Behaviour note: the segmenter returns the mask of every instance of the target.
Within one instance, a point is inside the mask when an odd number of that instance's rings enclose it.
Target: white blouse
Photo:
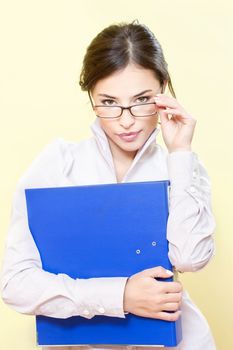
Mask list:
[[[21,177],[18,182],[14,193],[11,215],[1,275],[1,295],[4,302],[20,313],[34,315],[42,315],[60,318],[65,318],[78,315],[89,319],[99,314],[124,318],[123,299],[126,277],[74,279],[65,274],[54,274],[43,270],[39,253],[33,239],[27,224],[27,214],[24,188],[37,187],[52,187],[112,183],[117,183],[116,175],[112,155],[107,138],[100,125],[98,116],[90,127],[94,135],[77,143],[68,141],[59,137],[47,144]],[[204,166],[193,151],[177,151],[169,153],[156,142],[156,137],[160,129],[155,129],[136,155],[122,182],[154,181],[159,180],[170,180],[171,185],[169,201],[169,214],[167,226],[167,236],[169,243],[169,257],[172,263],[178,271],[182,272],[199,270],[205,266],[214,254],[213,234],[215,229],[215,221],[211,208],[211,199],[210,180]],[[182,304],[181,308],[182,314],[183,340],[176,348],[167,348],[171,350],[212,350],[216,349],[213,338],[206,319],[192,301],[187,292],[183,291]],[[93,345],[89,346],[59,347],[60,350],[71,349],[136,349],[136,346],[103,346]]]

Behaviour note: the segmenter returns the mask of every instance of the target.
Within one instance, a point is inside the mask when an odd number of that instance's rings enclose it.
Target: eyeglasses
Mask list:
[[[118,106],[109,106],[97,105],[93,106],[93,107],[96,112],[97,117],[102,118],[109,118],[107,119],[114,118],[118,118],[122,116],[123,110],[129,110],[132,116],[137,117],[145,117],[155,115],[157,115],[157,109],[156,104],[154,101],[153,103],[149,103],[133,105],[128,107]]]

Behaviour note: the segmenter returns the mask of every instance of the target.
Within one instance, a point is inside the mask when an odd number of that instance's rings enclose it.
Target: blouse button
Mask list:
[[[190,188],[190,192],[193,193],[197,192],[196,191],[195,187],[191,186]]]
[[[98,308],[98,310],[102,315],[105,311],[106,310],[102,307],[99,307],[101,308]]]
[[[195,169],[193,172],[193,177],[196,178],[197,176],[197,171]]]
[[[83,311],[84,316],[85,315],[89,315],[91,313],[86,309],[84,310]]]

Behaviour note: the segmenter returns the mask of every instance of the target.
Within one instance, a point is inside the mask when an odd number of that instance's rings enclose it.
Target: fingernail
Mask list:
[[[173,272],[169,270],[166,270],[166,273],[171,276],[173,275]]]

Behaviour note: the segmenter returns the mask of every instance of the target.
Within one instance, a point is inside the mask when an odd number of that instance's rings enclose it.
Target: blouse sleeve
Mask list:
[[[167,159],[170,184],[169,216],[167,226],[167,236],[169,243],[169,257],[171,262],[179,272],[191,271],[195,271],[199,270],[205,266],[213,255],[215,250],[213,236],[215,228],[215,220],[212,212],[211,203],[211,196],[210,179],[202,163],[198,158],[197,154],[191,151],[176,151],[168,154]]]
[[[42,315],[58,318],[65,318],[78,315],[87,318],[91,318],[96,315],[114,316],[116,317],[125,318],[125,314],[123,308],[123,296],[127,277],[73,279],[64,273],[54,274],[43,270],[39,253],[35,244],[28,226],[25,192],[25,188],[36,187],[45,187],[51,185],[50,174],[53,178],[54,184],[58,181],[61,171],[60,166],[63,165],[59,142],[55,141],[48,145],[32,164],[26,173],[18,182],[14,193],[9,228],[8,228],[4,259],[1,271],[1,295],[4,302],[17,311],[25,314]]]

